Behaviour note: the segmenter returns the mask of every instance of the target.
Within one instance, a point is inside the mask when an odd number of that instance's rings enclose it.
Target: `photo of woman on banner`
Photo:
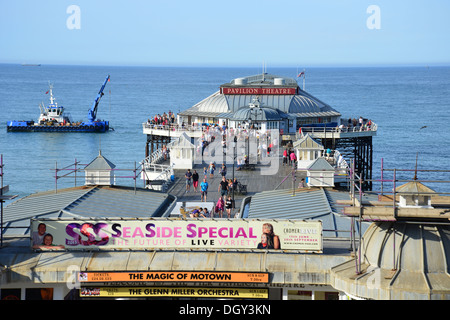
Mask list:
[[[261,236],[261,242],[258,244],[257,249],[274,249],[273,244],[271,237],[267,233],[263,233]]]
[[[269,223],[264,223],[262,228],[262,232],[267,235],[269,239],[268,242],[269,242],[273,245],[273,249],[281,249],[281,244],[279,236],[275,235],[273,228],[273,225]]]

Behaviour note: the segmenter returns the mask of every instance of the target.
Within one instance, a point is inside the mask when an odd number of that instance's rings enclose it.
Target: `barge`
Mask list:
[[[88,120],[83,122],[74,122],[71,120],[69,115],[65,114],[65,110],[63,106],[58,105],[53,95],[53,87],[51,84],[48,92],[50,95],[50,103],[47,107],[40,103],[40,115],[38,121],[36,122],[32,120],[28,121],[19,121],[15,120],[7,122],[7,132],[70,132],[101,133],[112,130],[109,125],[109,121],[97,120],[97,112],[99,103],[101,98],[104,94],[103,91],[106,85],[110,80],[110,77],[108,74],[93,104],[88,113]]]

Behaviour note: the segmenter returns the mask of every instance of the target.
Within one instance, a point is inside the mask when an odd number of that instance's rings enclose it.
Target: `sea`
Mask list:
[[[145,158],[146,137],[143,133],[142,124],[150,117],[170,111],[177,113],[190,107],[217,91],[220,85],[239,77],[262,74],[261,68],[203,67],[72,66],[55,65],[25,66],[18,64],[0,64],[0,153],[3,158],[3,185],[9,185],[9,195],[16,195],[20,198],[38,192],[82,185],[83,181],[82,173],[78,174],[77,183],[72,175],[55,180],[55,168],[72,168],[76,161],[82,166],[92,161],[100,152],[120,169],[116,184],[134,186],[133,171]],[[373,139],[373,179],[393,180],[393,172],[386,169],[397,169],[396,179],[413,179],[417,163],[417,179],[438,192],[450,192],[449,184],[443,183],[450,180],[450,150],[450,67],[426,66],[408,67],[317,67],[305,68],[305,90],[341,113],[344,119],[364,117],[376,123],[378,127],[377,135]],[[115,130],[105,133],[41,133],[7,132],[6,123],[10,120],[37,120],[39,116],[39,103],[49,103],[48,86],[53,83],[53,93],[59,105],[64,107],[74,121],[86,120],[88,113],[107,75],[111,77],[106,87],[98,108],[98,119],[110,121],[110,126]],[[281,76],[296,78],[298,67],[286,68],[269,68],[265,72]],[[383,184],[384,190],[393,189],[386,180]],[[374,182],[374,191],[379,190],[382,182]],[[58,172],[58,177],[70,172],[64,170]],[[137,178],[136,185],[142,187],[143,181]],[[299,78],[299,86],[303,88],[303,78]],[[431,173],[427,170],[441,170]]]

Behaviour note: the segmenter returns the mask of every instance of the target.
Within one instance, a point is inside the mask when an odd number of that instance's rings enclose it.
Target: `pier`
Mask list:
[[[321,142],[325,149],[338,150],[349,163],[351,158],[354,162],[356,171],[360,173],[365,181],[364,187],[367,191],[372,189],[373,155],[373,138],[377,133],[377,125],[373,122],[371,127],[363,129],[359,126],[347,128],[329,127],[302,127],[301,132],[297,132],[292,134],[284,134],[280,132],[280,141],[283,146],[292,146],[292,143],[302,138],[305,134],[309,134],[312,138]],[[176,124],[166,125],[156,125],[143,123],[143,134],[147,135],[147,140],[145,150],[146,160],[165,146],[169,145],[173,141],[177,139],[184,133],[191,138],[192,143],[202,138],[207,132],[205,126],[191,125],[180,125]],[[209,163],[205,163],[196,167],[197,172],[202,171],[204,166],[208,167]],[[281,172],[281,176],[286,172]]]

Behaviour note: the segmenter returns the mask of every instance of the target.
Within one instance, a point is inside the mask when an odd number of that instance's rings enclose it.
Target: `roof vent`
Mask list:
[[[236,80],[235,78],[234,84],[237,85],[246,85],[247,83],[247,79],[245,78],[237,78]]]
[[[283,78],[274,78],[274,85],[278,85],[282,86],[280,85],[285,85],[285,79]]]

